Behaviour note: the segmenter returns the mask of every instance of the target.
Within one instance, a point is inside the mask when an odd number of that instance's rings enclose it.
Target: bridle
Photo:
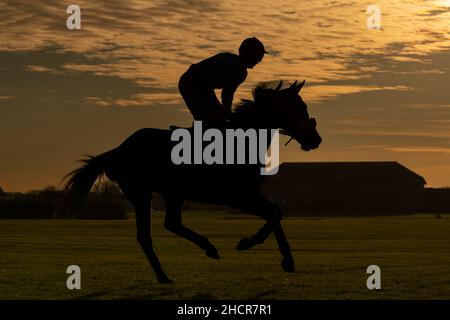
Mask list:
[[[312,128],[314,128],[317,126],[317,122],[315,118],[308,118],[310,119],[303,120],[299,120],[299,124],[298,127],[301,128],[305,128],[301,131],[304,132],[305,132]],[[293,134],[291,133],[287,130],[280,130],[280,134],[290,136],[290,138],[285,144],[286,147],[294,138]]]

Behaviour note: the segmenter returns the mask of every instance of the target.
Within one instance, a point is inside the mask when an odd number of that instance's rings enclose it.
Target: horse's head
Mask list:
[[[262,86],[257,87],[254,92],[255,103],[257,108],[262,107],[264,111],[262,116],[267,119],[264,121],[272,126],[281,129],[281,133],[285,134],[290,136],[298,142],[303,150],[308,151],[318,148],[322,140],[316,128],[317,124],[316,120],[310,117],[308,112],[306,103],[304,102],[299,94],[306,81],[299,84],[295,81],[291,86],[281,89],[283,82],[281,81],[275,89]]]

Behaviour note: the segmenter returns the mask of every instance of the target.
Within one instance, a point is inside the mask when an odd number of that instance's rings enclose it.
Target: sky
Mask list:
[[[450,0],[373,1],[265,0],[252,1],[232,0],[174,0],[20,1],[0,0],[0,187],[6,191],[26,191],[59,184],[63,176],[78,165],[73,161],[85,154],[98,154],[115,147],[137,129],[145,127],[168,128],[170,124],[191,125],[192,119],[178,92],[177,85],[180,76],[190,65],[219,52],[236,52],[242,40],[251,36],[259,37],[270,53],[250,72],[246,82],[239,87],[234,99],[251,98],[251,90],[260,82],[276,80],[307,80],[301,93],[311,116],[316,117],[323,142],[319,149],[306,153],[293,143],[280,150],[281,161],[398,161],[424,177],[428,187],[450,186]],[[77,3],[81,10],[81,30],[67,30],[67,6]],[[368,5],[377,5],[381,11],[381,28],[376,30],[367,29]]]

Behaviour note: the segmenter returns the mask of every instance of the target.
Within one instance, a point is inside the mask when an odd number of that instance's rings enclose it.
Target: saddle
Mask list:
[[[202,121],[202,129],[205,130],[212,128],[215,128],[220,130],[223,129],[230,128],[234,128],[234,127],[231,122],[208,121]],[[192,131],[194,127],[193,123],[190,127],[186,127],[174,125],[169,125],[169,130],[172,131],[179,129],[185,129],[189,131]]]

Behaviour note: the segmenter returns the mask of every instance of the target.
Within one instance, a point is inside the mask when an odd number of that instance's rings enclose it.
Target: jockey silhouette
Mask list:
[[[243,41],[239,48],[239,55],[226,52],[215,55],[198,63],[191,65],[187,71],[180,78],[178,88],[188,108],[192,114],[195,120],[223,123],[230,118],[232,105],[234,94],[240,84],[244,82],[247,76],[247,69],[252,68],[261,61],[266,51],[263,44],[256,38],[252,37]],[[217,99],[214,89],[222,89],[221,94],[222,103]]]

